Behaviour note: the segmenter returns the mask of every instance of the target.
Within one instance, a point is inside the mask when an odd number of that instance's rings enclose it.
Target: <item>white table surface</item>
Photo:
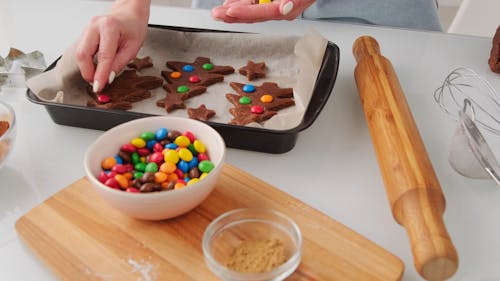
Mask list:
[[[500,89],[500,76],[489,71],[487,61],[491,46],[491,38],[473,37],[345,24],[308,21],[280,22],[246,25],[231,25],[213,21],[207,11],[153,6],[150,22],[156,24],[245,31],[273,34],[302,34],[312,27],[341,48],[339,74],[332,94],[321,114],[311,127],[300,133],[295,148],[288,153],[275,155],[228,148],[227,161],[232,164],[264,180],[341,222],[402,259],[406,268],[403,280],[422,280],[414,269],[410,246],[405,230],[395,222],[391,213],[356,88],[353,74],[355,61],[350,50],[356,37],[366,34],[374,36],[381,45],[382,53],[392,61],[448,202],[443,218],[460,257],[460,267],[452,280],[500,280],[500,190],[491,180],[471,180],[458,175],[447,162],[447,147],[457,123],[446,116],[434,102],[433,93],[449,71],[458,66],[470,67],[488,79],[496,88]],[[17,142],[6,164],[0,171],[0,280],[52,280],[57,279],[20,240],[15,231],[14,224],[19,217],[58,191],[84,176],[83,157],[85,150],[102,132],[93,130],[56,125],[50,118],[43,106],[30,103],[25,97],[25,89],[4,89],[0,93],[0,98],[11,104],[17,113],[18,129]],[[5,56],[10,45],[26,52],[40,49],[49,64],[56,59],[78,36],[91,17],[105,10],[110,3],[78,0],[23,1],[5,0],[0,2],[0,55]],[[500,156],[500,142],[498,137],[488,139],[496,154]]]

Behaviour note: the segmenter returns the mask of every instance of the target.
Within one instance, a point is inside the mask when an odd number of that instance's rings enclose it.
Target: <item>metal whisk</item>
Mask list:
[[[464,176],[472,178],[486,178],[491,177],[500,187],[500,166],[489,146],[476,124],[500,137],[500,97],[488,81],[470,69],[466,68],[457,68],[448,75],[441,86],[434,92],[434,98],[444,112],[458,121],[458,125],[454,135],[451,140],[448,159],[450,164],[456,171]]]

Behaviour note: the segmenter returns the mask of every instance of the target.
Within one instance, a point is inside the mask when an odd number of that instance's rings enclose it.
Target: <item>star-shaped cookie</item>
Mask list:
[[[126,65],[130,68],[136,69],[137,70],[141,70],[145,68],[152,67],[153,65],[153,63],[151,57],[147,56],[146,57],[140,58],[135,58],[130,62]]]
[[[207,121],[211,118],[216,115],[216,111],[208,109],[204,104],[202,104],[197,108],[188,108],[188,115],[191,119],[195,119],[201,121]]]
[[[249,81],[251,81],[260,78],[264,78],[266,75],[266,70],[265,72],[266,67],[265,62],[262,62],[256,63],[250,60],[249,59],[246,66],[244,66],[239,69],[239,73],[246,76]]]

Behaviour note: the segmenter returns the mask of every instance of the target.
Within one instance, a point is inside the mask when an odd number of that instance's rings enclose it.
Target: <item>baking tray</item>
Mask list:
[[[324,107],[333,89],[338,72],[340,51],[335,43],[328,41],[321,67],[316,80],[312,96],[300,124],[293,128],[285,130],[277,130],[210,122],[205,122],[220,133],[228,147],[246,150],[278,154],[290,151],[295,145],[299,133],[311,126]],[[93,108],[85,106],[73,105],[44,101],[40,99],[28,87],[27,92],[27,99],[34,103],[44,105],[51,118],[56,124],[100,130],[106,130],[128,121],[145,117],[154,116],[154,114],[142,113],[129,111]],[[148,25],[153,28],[161,28],[186,32],[231,32],[229,31],[200,29],[168,26]],[[59,57],[45,71],[51,70],[58,63]]]

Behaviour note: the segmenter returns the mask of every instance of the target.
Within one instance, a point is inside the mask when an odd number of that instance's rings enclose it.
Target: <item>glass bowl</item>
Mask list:
[[[16,135],[16,126],[15,113],[12,107],[8,104],[0,100],[0,168],[2,167],[9,154],[12,149]]]
[[[289,218],[283,214],[272,209],[248,208],[241,208],[224,213],[209,224],[203,236],[202,247],[206,263],[210,270],[222,280],[231,281],[246,281],[283,280],[295,271],[300,263],[302,251],[302,237],[298,226]]]

